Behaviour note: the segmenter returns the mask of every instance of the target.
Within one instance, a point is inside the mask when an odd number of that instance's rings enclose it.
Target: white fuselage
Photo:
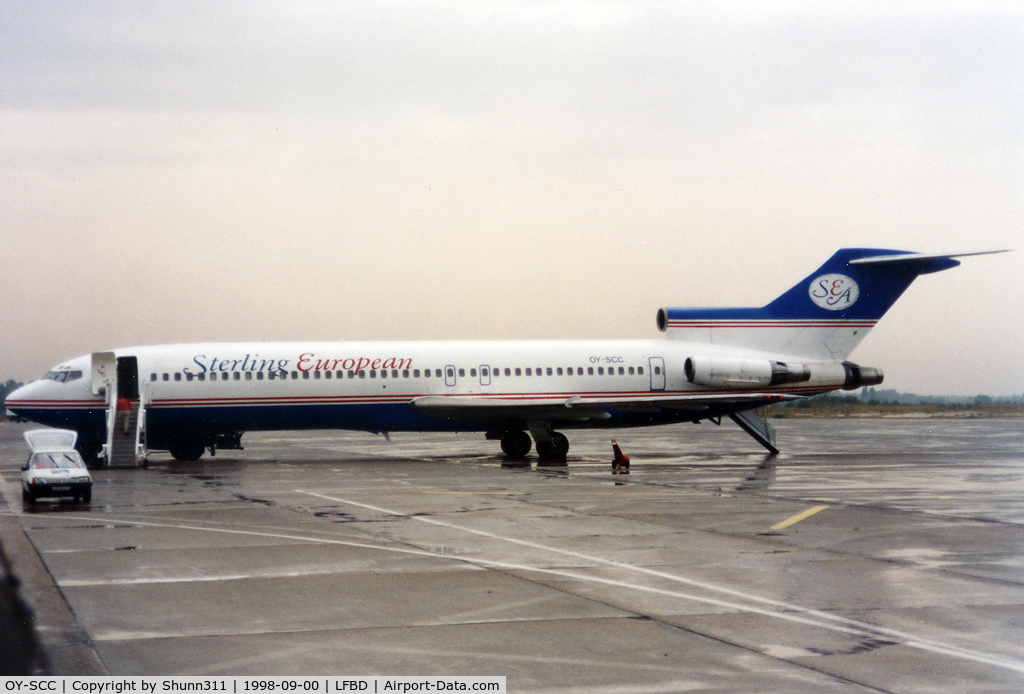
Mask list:
[[[683,398],[715,393],[717,389],[690,383],[683,373],[687,357],[710,354],[743,358],[772,358],[745,350],[668,340],[595,341],[244,343],[165,345],[114,350],[116,359],[135,358],[137,396],[146,408],[150,446],[160,448],[179,435],[207,438],[213,435],[258,430],[307,429],[349,429],[371,431],[501,431],[526,428],[532,419],[529,411],[508,410],[516,406],[540,408],[568,403],[564,417],[548,409],[535,418],[560,428],[638,426],[694,420],[716,415],[716,409],[667,407]],[[52,374],[79,373],[80,377],[49,377],[20,389],[7,407],[32,420],[78,430],[85,438],[100,436],[110,398],[96,387],[92,358],[85,355],[54,368]],[[837,387],[834,368],[807,382],[756,389],[766,395],[815,393]],[[481,406],[505,404],[503,413],[473,410],[453,416],[415,409],[417,401],[460,402],[467,398]],[[602,406],[601,416],[580,415],[589,404]]]

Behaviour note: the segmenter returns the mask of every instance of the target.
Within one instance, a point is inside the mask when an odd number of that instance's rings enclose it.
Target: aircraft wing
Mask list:
[[[413,409],[426,415],[449,420],[496,420],[519,419],[538,421],[580,421],[612,418],[611,412],[656,412],[664,410],[701,410],[735,403],[739,410],[796,399],[800,396],[771,393],[733,393],[697,392],[690,394],[656,395],[639,397],[599,398],[532,396],[512,398],[494,398],[482,396],[426,396],[414,399],[409,403]]]

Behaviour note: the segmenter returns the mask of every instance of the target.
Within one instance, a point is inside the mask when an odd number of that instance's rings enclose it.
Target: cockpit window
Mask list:
[[[83,377],[83,372],[80,370],[58,370],[49,372],[42,378],[45,380],[53,380],[59,382],[71,382],[79,379]]]

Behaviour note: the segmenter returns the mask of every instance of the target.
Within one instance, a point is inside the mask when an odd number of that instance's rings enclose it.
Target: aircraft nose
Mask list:
[[[16,389],[8,394],[5,400],[6,409],[9,416],[13,415],[18,416],[20,408],[31,407],[34,402],[40,399],[40,386],[39,381],[34,381]]]

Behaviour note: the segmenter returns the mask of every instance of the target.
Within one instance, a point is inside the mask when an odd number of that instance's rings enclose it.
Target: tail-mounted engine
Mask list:
[[[687,358],[684,367],[685,376],[690,383],[711,387],[743,389],[773,386],[783,384],[804,382],[812,378],[810,369],[807,364],[787,363],[778,361],[698,356]]]
[[[854,390],[862,387],[878,385],[882,383],[884,379],[884,374],[880,369],[869,367],[863,367],[848,361],[842,364],[845,370],[845,381],[843,385],[843,390]]]
[[[753,389],[800,383],[824,389],[842,388],[846,390],[854,390],[861,387],[877,385],[883,382],[883,375],[880,369],[860,366],[851,362],[835,363],[800,363],[763,359],[752,359],[700,356],[686,358],[684,366],[685,378],[692,384],[715,388],[736,389]]]

